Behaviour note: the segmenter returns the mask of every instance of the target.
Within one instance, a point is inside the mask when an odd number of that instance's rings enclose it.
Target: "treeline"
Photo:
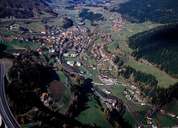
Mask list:
[[[13,56],[12,55],[5,52],[5,51],[11,47],[10,45],[9,45],[4,41],[0,39],[0,58],[6,57],[7,58],[13,58]]]
[[[138,71],[137,71],[133,68],[129,66],[125,66],[120,73],[120,75],[121,75],[127,79],[133,80],[132,79],[134,80],[132,81],[138,83],[138,87],[141,89],[142,93],[142,94],[147,95],[151,95],[151,92],[156,89],[158,82],[158,81],[153,75],[145,73]]]
[[[13,40],[8,42],[4,40],[0,39],[0,45],[1,45],[0,49],[1,47],[0,52],[2,48],[3,45],[5,48],[4,50],[15,49],[14,46],[17,46],[22,48],[33,49],[37,48],[39,45],[37,42],[27,41],[22,40],[14,39]]]
[[[6,43],[8,42],[3,41],[5,40],[0,39],[0,52],[2,52],[8,48],[9,47],[11,47]]]
[[[7,47],[1,40],[0,43],[0,52],[3,52]]]
[[[165,105],[170,102],[174,99],[177,99],[178,101],[178,83],[177,83],[173,85],[168,88],[162,88],[157,86],[158,82],[155,77],[149,74],[144,73],[139,71],[137,71],[131,67],[128,66],[124,68],[124,69],[121,73],[122,76],[128,79],[132,76],[133,77],[135,82],[143,83],[146,85],[144,86],[141,83],[140,86],[138,86],[142,91],[143,93],[147,95],[151,98],[151,102],[155,105],[160,107]],[[149,85],[150,86],[146,86],[147,85]]]
[[[162,70],[166,71],[166,72],[174,77],[178,77],[178,50],[177,52],[178,46],[178,36],[176,35],[178,32],[178,24],[170,24],[172,25],[167,25],[155,28],[151,30],[141,33],[137,34],[133,36],[129,39],[129,47],[130,47],[135,50],[134,51],[132,54],[137,59],[142,58],[146,59],[150,62],[156,65]]]
[[[88,9],[84,9],[80,12],[79,17],[82,18],[84,21],[86,19],[92,21],[90,22],[99,21],[103,21],[104,19],[103,15],[99,13],[95,13],[91,11]]]
[[[113,60],[114,63],[119,67],[123,66],[124,64],[124,59],[118,56],[116,56]]]
[[[155,95],[152,99],[152,101],[154,104],[161,105],[161,106],[171,102],[173,99],[178,99],[178,92],[177,94],[178,90],[178,83],[177,83],[173,85],[168,88],[157,88],[156,94]]]
[[[131,75],[134,77],[134,81],[137,82],[139,82],[144,83],[144,84],[153,86],[158,84],[158,82],[154,76],[150,74],[145,73],[138,71],[137,71],[133,68],[129,66],[126,66],[122,72],[121,71],[121,75],[128,79],[132,76]]]

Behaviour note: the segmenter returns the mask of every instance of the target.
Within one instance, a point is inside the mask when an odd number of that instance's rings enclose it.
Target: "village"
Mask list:
[[[23,34],[15,36],[14,35],[10,36],[2,36],[2,38],[7,41],[14,39],[22,41],[30,41],[39,44],[39,47],[35,49],[40,55],[45,54],[47,51],[48,56],[55,56],[55,61],[52,65],[59,69],[59,65],[62,65],[63,69],[69,73],[69,74],[73,73],[83,77],[88,75],[84,73],[89,72],[92,76],[92,72],[79,70],[73,70],[76,69],[81,69],[82,66],[86,69],[91,69],[91,71],[97,70],[98,74],[97,76],[98,81],[93,81],[94,84],[100,88],[105,94],[112,95],[111,88],[119,83],[120,83],[117,79],[118,68],[112,59],[116,56],[108,52],[104,49],[108,44],[112,43],[111,35],[104,32],[92,32],[87,28],[80,24],[71,27],[65,30],[65,29],[55,26],[45,26],[45,30],[38,33],[35,33],[32,31],[22,27],[15,23],[7,27],[8,30],[13,31],[19,31]],[[120,87],[124,85],[125,89],[123,93],[125,97],[128,101],[138,105],[145,106],[152,106],[144,96],[142,95],[140,90],[135,83],[129,82],[126,84],[121,83]],[[114,98],[109,99],[105,98],[97,91],[95,93],[101,98],[103,102],[109,109],[114,108],[119,109],[119,105],[118,101]],[[113,31],[120,31],[124,25],[124,21],[120,15],[118,18],[113,21],[112,27]],[[90,64],[85,61],[89,61],[82,54],[87,52],[85,51],[89,52],[92,57],[96,60],[96,64]],[[46,106],[50,105],[51,98],[46,94],[42,94],[41,100]],[[152,118],[146,117],[149,125],[153,125]],[[101,42],[97,43],[95,42],[97,37],[101,38]],[[177,118],[177,116],[173,114],[168,113],[166,114],[172,117]],[[18,50],[17,53],[12,53],[16,56],[20,55]],[[161,110],[162,113],[167,113],[163,111],[165,110]]]

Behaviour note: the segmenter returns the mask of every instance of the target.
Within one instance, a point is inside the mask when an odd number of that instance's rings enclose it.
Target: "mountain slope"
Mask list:
[[[168,24],[170,25],[166,25],[155,28],[148,31],[137,34],[131,37],[130,38],[129,46],[133,49],[134,49],[133,56],[137,58],[137,59],[142,58],[143,58],[154,64],[158,67],[166,72],[172,76],[178,78],[178,50],[177,52],[178,46],[178,39],[177,35],[178,31],[178,24]]]
[[[25,18],[38,17],[39,15],[47,12],[51,14],[55,14],[51,11],[53,10],[48,6],[44,0],[15,0],[17,1],[11,0],[0,0],[0,18],[10,17],[12,16],[16,18]]]

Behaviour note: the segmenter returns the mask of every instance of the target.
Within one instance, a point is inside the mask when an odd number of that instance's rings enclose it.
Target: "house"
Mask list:
[[[67,61],[67,64],[71,66],[74,66],[74,61]]]
[[[76,64],[76,66],[80,67],[81,65],[81,63],[77,61]]]

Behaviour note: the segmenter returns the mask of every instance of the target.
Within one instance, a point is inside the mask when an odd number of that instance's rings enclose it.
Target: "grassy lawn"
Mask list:
[[[167,88],[171,85],[175,84],[178,80],[173,78],[163,71],[161,71],[157,68],[151,65],[146,65],[138,62],[132,59],[129,59],[128,64],[130,66],[136,69],[136,70],[144,72],[152,75],[155,76],[159,83],[158,82],[158,86],[162,87],[163,88]]]
[[[62,113],[65,113],[68,109],[69,108],[72,95],[70,89],[66,87],[65,86],[65,90],[63,95],[60,101],[59,102],[60,106],[62,104],[63,105],[60,109],[61,114]]]
[[[125,99],[124,93],[125,87],[123,85],[119,84],[115,86],[112,88],[112,93],[113,95],[123,99],[124,98]]]
[[[15,47],[28,48],[34,49],[39,47],[39,44],[31,42],[26,41],[12,40],[14,41],[9,42],[9,46],[10,45],[15,48]]]
[[[89,78],[93,80],[95,82],[101,83],[99,82],[101,82],[98,77],[98,70],[97,69],[95,70],[91,69],[93,68],[88,68],[88,69],[83,66],[81,66],[80,69],[80,71],[84,71],[85,73],[84,74],[85,78]]]
[[[14,32],[7,30],[3,32],[3,35],[6,36],[10,36],[14,34]]]
[[[90,56],[86,56],[87,60],[88,61],[86,61],[88,65],[96,65],[97,63],[95,58]]]
[[[16,49],[27,48],[34,49],[39,47],[39,44],[37,43],[35,43],[27,41],[11,40],[13,41],[9,42],[0,41],[0,43],[5,45],[7,48],[6,47],[7,51],[9,49]]]
[[[123,117],[125,120],[126,121],[133,127],[135,127],[136,123],[141,123],[146,124],[146,120],[145,116],[147,112],[150,108],[149,106],[143,106],[134,104],[129,101],[127,101],[128,106],[131,106],[129,107],[131,111],[129,111],[127,110],[124,115]]]
[[[113,53],[115,49],[119,47],[119,45],[117,41],[114,41],[108,45],[107,46],[107,50],[112,53]]]
[[[136,122],[134,117],[127,111],[126,112],[123,117],[126,121],[127,122],[133,127],[135,126]]]
[[[62,96],[60,101],[59,102],[60,105],[62,105],[62,107],[60,107],[60,112],[65,113],[67,111],[70,104],[71,97],[72,95],[70,89],[70,87],[68,87],[68,79],[66,75],[63,73],[65,72],[59,71],[57,73],[59,77],[61,82],[64,84],[64,89],[65,87],[64,91],[65,90],[63,93],[63,96]]]
[[[82,111],[78,117],[76,119],[83,123],[84,124],[89,124],[93,126],[96,126],[100,128],[112,128],[112,127],[107,120],[105,114],[104,116],[104,112],[102,112],[100,107],[97,102],[94,98],[90,97],[90,99],[88,103],[87,102],[87,106],[88,108],[84,111]]]
[[[172,101],[164,107],[165,110],[171,113],[173,113],[177,115],[178,115],[178,101],[176,100],[174,100]]]
[[[7,50],[8,49],[12,49],[14,47],[12,45],[0,39],[0,44],[5,46]]]
[[[64,73],[65,72],[59,71],[58,72],[58,73],[60,80],[61,81],[66,84],[67,84],[67,79],[68,79]]]
[[[112,127],[109,123],[104,116],[106,116],[101,111],[95,108],[90,108],[86,110],[81,113],[77,119],[84,124],[90,124],[94,126],[96,125],[97,126],[101,128],[112,128]]]
[[[28,25],[29,29],[30,29],[35,32],[38,32],[45,31],[45,27],[44,27],[43,23],[39,22],[32,22]]]
[[[176,119],[173,118],[168,116],[162,115],[157,115],[157,119],[160,125],[160,127],[172,127],[176,125],[177,125],[177,123]]]
[[[62,18],[57,17],[59,18],[54,18],[49,20],[48,23],[48,25],[53,26],[57,25],[58,26],[62,26]]]

